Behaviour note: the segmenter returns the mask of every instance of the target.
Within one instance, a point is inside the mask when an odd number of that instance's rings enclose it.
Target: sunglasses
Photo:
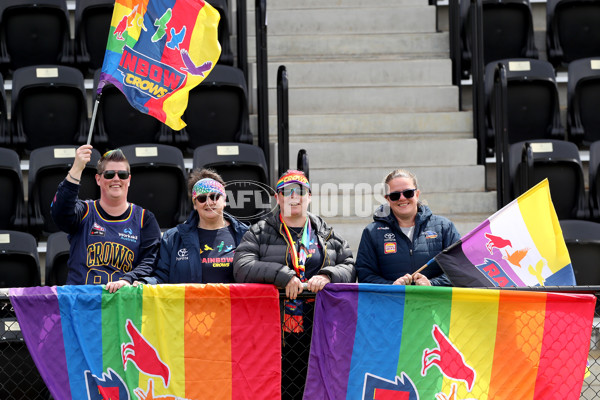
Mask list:
[[[123,180],[127,179],[130,175],[129,171],[123,170],[117,170],[119,171],[113,170],[105,170],[102,174],[105,179],[113,179],[117,174],[119,179]]]
[[[281,194],[282,194],[287,197],[291,196],[294,191],[298,196],[303,196],[308,193],[308,189],[303,186],[298,186],[300,187],[293,187],[291,188],[287,187],[282,189],[277,192]]]
[[[208,197],[211,201],[215,201],[219,200],[222,195],[219,193],[211,193],[207,195],[205,194],[201,194],[196,197],[196,200],[200,203],[205,203],[207,200]]]
[[[392,192],[386,195],[387,198],[392,201],[398,201],[402,195],[407,199],[413,198],[417,189],[407,189],[405,190]]]

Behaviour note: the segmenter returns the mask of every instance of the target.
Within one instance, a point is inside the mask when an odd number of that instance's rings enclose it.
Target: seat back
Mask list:
[[[561,220],[560,223],[564,239],[571,259],[571,263],[575,274],[577,285],[600,285],[600,266],[597,261],[600,257],[600,223],[590,221],[578,220]]]
[[[115,2],[110,0],[78,0],[75,11],[75,50],[76,64],[85,72],[92,72],[102,67],[105,52],[106,52],[107,41]]]
[[[8,122],[7,105],[7,100],[5,88],[4,83],[4,79],[0,73],[0,146],[7,147],[11,146],[11,140],[9,126]]]
[[[3,0],[0,4],[0,65],[4,72],[27,66],[45,64],[58,64],[73,65],[73,57],[68,9],[66,0]]]
[[[0,229],[13,229],[22,230],[28,225],[24,213],[24,198],[23,181],[19,158],[17,153],[13,150],[4,148],[0,148],[0,193],[2,193],[0,200]]]
[[[126,145],[120,148],[127,158],[131,168],[131,183],[128,194],[129,201],[147,209],[153,212],[161,229],[168,229],[183,221],[186,217],[187,203],[186,175],[183,154],[178,148],[169,145],[153,144]]]
[[[218,27],[218,40],[221,46],[221,53],[218,62],[219,64],[228,65],[233,65],[234,61],[234,58],[231,47],[231,35],[230,8],[227,0],[214,0],[209,3],[220,13],[220,19]]]
[[[594,58],[586,58],[570,62],[568,68],[567,99],[567,104],[568,108],[567,113],[569,140],[581,144],[588,146],[595,141],[600,140],[600,114],[598,111],[600,108],[600,57]]]
[[[546,34],[546,42],[548,59],[554,66],[565,66],[574,60],[591,57],[600,57],[600,22],[600,2],[592,0],[546,0],[546,19],[547,23]]]
[[[233,143],[221,143],[202,146],[195,149],[193,156],[193,168],[211,168],[217,171],[226,183],[225,187],[227,195],[227,205],[225,210],[239,219],[247,223],[253,223],[272,210],[275,206],[273,197],[274,192],[269,185],[267,163],[261,148],[249,144]]]
[[[41,284],[39,260],[36,239],[30,234],[25,232],[6,230],[0,230],[0,288],[39,286]]]
[[[64,285],[66,284],[68,269],[67,263],[68,263],[70,248],[70,244],[68,240],[68,235],[64,232],[57,232],[50,234],[47,240],[46,262],[45,275],[45,286]]]
[[[73,163],[77,146],[50,146],[33,150],[30,159],[28,191],[29,189],[28,209],[30,230],[37,235],[45,235],[59,231],[51,216],[51,203],[57,190],[58,184],[64,180]],[[96,166],[101,154],[93,148],[91,160],[84,169],[79,187],[79,199],[97,199],[100,194],[99,188],[95,180]]]
[[[179,135],[183,134],[187,141],[187,148],[191,150],[203,145],[226,142],[252,143],[252,135],[249,128],[249,118],[247,90],[245,79],[241,70],[230,66],[217,64],[212,71],[202,83],[190,91],[188,105],[182,119],[188,124],[182,131],[175,133],[175,140],[182,141]]]
[[[78,70],[72,67],[47,65],[21,68],[14,72],[11,97],[12,101],[12,113],[11,117],[13,141],[16,145],[23,147],[28,151],[42,147],[57,145],[84,143],[87,138],[88,107],[83,74]]]
[[[533,140],[514,144],[509,147],[510,179],[510,185],[513,190],[513,198],[517,197],[544,179],[548,177],[552,201],[559,219],[584,219],[589,217],[589,212],[585,199],[585,185],[583,175],[583,170],[577,146],[571,142],[556,140]]]
[[[589,203],[591,218],[595,221],[600,222],[600,174],[598,173],[600,165],[600,141],[596,141],[590,145],[589,154]]]

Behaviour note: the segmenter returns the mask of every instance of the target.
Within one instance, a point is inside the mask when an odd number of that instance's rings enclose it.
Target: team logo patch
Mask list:
[[[384,240],[385,242],[396,241],[395,234],[393,233],[385,233],[384,236]]]
[[[386,242],[388,243],[384,243],[384,253],[387,254],[396,253],[397,251],[396,242]]]
[[[90,235],[93,236],[105,236],[105,228],[101,226],[96,223],[94,223],[90,232]]]
[[[376,230],[389,230],[389,227],[387,226],[381,226],[376,228],[378,229]]]
[[[425,232],[424,232],[426,240],[427,239],[433,239],[438,237],[438,236],[437,232],[433,231],[427,231]]]

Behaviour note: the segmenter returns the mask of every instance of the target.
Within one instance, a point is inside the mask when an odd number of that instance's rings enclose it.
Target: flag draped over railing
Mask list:
[[[210,72],[219,58],[221,50],[217,32],[220,17],[218,11],[202,0],[116,0],[113,13],[107,46],[98,88],[98,94],[106,83],[111,83],[122,91],[131,105],[140,111],[152,115],[173,129],[179,130],[186,126],[181,118],[187,106],[189,91],[200,83]]]
[[[329,284],[317,295],[309,366],[304,399],[382,400],[391,399],[414,400],[422,399],[443,400],[476,399],[514,400],[551,399],[574,400],[580,397],[590,343],[595,301],[594,295],[459,288],[362,284]]]
[[[281,358],[278,292],[273,285],[241,284],[237,285],[187,285],[127,286],[112,295],[101,286],[41,287],[10,289],[9,295],[28,348],[47,386],[56,400],[151,399],[280,399]]]
[[[576,284],[570,259],[557,216],[551,199],[548,180],[545,179],[494,214],[454,244],[435,257],[435,259],[455,286],[473,287],[572,286]]]

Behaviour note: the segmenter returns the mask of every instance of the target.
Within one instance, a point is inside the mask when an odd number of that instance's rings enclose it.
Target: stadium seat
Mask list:
[[[126,97],[118,88],[111,84],[107,84],[103,88],[99,103],[95,124],[93,138],[93,143],[104,150],[142,143],[167,144],[172,141],[172,134],[170,129],[156,118],[141,112],[130,105]],[[96,70],[94,84],[94,92],[95,94],[99,80],[100,70]]]
[[[567,98],[568,109],[567,113],[569,140],[582,145],[588,146],[595,141],[600,140],[600,104],[600,57],[597,58],[588,58],[572,61],[568,67]]]
[[[4,79],[0,73],[0,146],[7,147],[11,145],[10,129],[9,129],[7,109],[7,100],[6,93],[4,85]]]
[[[47,240],[46,260],[45,269],[45,286],[65,285],[68,271],[67,263],[69,258],[70,244],[68,240],[68,235],[64,232],[57,232],[50,234]]]
[[[75,157],[76,146],[50,146],[33,150],[30,157],[28,192],[29,193],[28,208],[30,231],[37,236],[44,236],[59,230],[51,216],[51,204],[59,183],[63,181],[72,165]],[[100,191],[95,179],[96,166],[101,154],[93,148],[91,160],[83,172],[79,190],[79,199],[95,199],[99,197]]]
[[[187,197],[186,174],[183,155],[179,149],[173,146],[157,144],[124,145],[121,149],[127,158],[131,168],[131,184],[128,194],[128,200],[153,212],[162,230],[170,228],[185,220],[187,208]]]
[[[40,267],[36,240],[33,235],[25,232],[6,230],[0,230],[0,288],[39,286],[41,284]]]
[[[533,19],[529,0],[482,0],[483,53],[484,65],[496,60],[511,58],[538,58],[538,51],[534,42]],[[462,59],[461,63],[463,78],[467,78],[470,74],[472,53],[470,15],[470,0],[460,0],[461,30],[461,49]]]
[[[513,144],[509,147],[510,183],[513,191],[512,199],[517,197],[544,179],[548,178],[552,200],[559,219],[588,219],[589,211],[586,204],[584,176],[578,148],[574,143],[560,140],[532,140]]]
[[[589,203],[591,219],[597,222],[600,222],[600,176],[599,172],[600,162],[600,141],[596,141],[590,145],[589,154]]]
[[[9,229],[24,230],[27,226],[27,220],[25,215],[23,181],[19,158],[17,153],[13,150],[5,148],[0,148],[0,193],[2,193],[0,204],[0,229]]]
[[[11,97],[12,107],[11,120],[13,144],[28,151],[45,146],[82,144],[87,140],[88,107],[83,75],[79,70],[72,67],[47,65],[21,68],[14,72]]]
[[[66,0],[1,0],[0,5],[0,67],[4,73],[26,66],[50,64],[72,65],[74,61],[71,38],[69,17]]]
[[[102,67],[115,2],[112,0],[78,0],[75,11],[75,51],[76,63],[86,75]]]
[[[560,223],[563,235],[571,260],[577,284],[580,285],[600,285],[600,265],[597,263],[600,258],[600,223],[590,221],[578,220],[560,220]]]
[[[231,47],[230,10],[227,0],[213,0],[209,3],[220,13],[220,19],[218,27],[218,40],[221,46],[221,54],[218,63],[220,64],[233,66],[234,59]]]
[[[546,0],[546,44],[548,60],[556,67],[565,66],[574,60],[591,57],[600,57],[600,22],[600,2],[593,0]]]
[[[486,145],[488,156],[494,155],[494,126],[495,122],[494,111],[494,71],[498,64],[502,63],[506,68],[507,80],[507,137],[503,139],[509,144],[532,139],[565,139],[565,132],[560,119],[559,94],[553,67],[547,61],[531,59],[505,59],[492,62],[486,65],[484,78],[485,92],[485,122],[487,134]]]
[[[267,162],[260,147],[242,143],[219,143],[202,146],[195,149],[193,156],[193,168],[212,168],[220,174],[226,183],[227,198],[227,206],[225,210],[245,222],[250,223],[256,222],[262,216],[273,208],[273,191],[269,186]]]
[[[199,146],[216,143],[227,142],[252,143],[252,135],[249,128],[249,118],[247,88],[245,79],[241,70],[230,66],[217,64],[205,80],[199,85],[190,91],[188,106],[182,118],[188,124],[183,130],[174,133],[175,143],[181,143],[191,151]]]

